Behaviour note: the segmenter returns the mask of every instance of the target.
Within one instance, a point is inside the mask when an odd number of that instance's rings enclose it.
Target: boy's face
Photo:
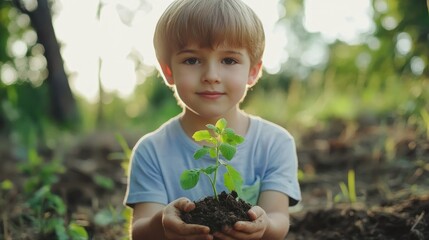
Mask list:
[[[253,85],[257,79],[261,65],[261,63],[251,66],[250,58],[246,49],[221,46],[213,49],[209,48],[201,48],[196,45],[190,45],[172,55],[170,66],[163,66],[164,74],[168,83],[175,86],[176,91],[186,108],[199,115],[209,118],[213,118],[226,115],[232,111],[236,111],[239,103],[244,96],[249,85]]]

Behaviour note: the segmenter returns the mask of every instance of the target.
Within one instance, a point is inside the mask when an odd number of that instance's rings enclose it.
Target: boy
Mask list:
[[[262,24],[253,11],[240,0],[176,0],[167,9],[161,17],[156,27],[154,38],[154,47],[165,81],[174,91],[183,111],[180,115],[171,119],[154,132],[143,136],[134,148],[130,169],[130,175],[125,204],[133,208],[132,239],[271,239],[284,239],[289,229],[289,219],[288,206],[295,205],[300,199],[300,192],[297,180],[297,160],[294,140],[286,130],[274,124],[255,116],[248,115],[239,108],[239,104],[246,94],[247,88],[253,86],[260,76],[265,39]],[[237,153],[231,164],[243,175],[246,195],[246,200],[256,205],[249,210],[248,215],[254,221],[239,221],[232,227],[210,234],[210,229],[205,226],[184,223],[179,216],[179,211],[191,211],[195,206],[193,202],[211,194],[210,182],[205,178],[201,178],[196,188],[189,190],[182,190],[179,183],[180,175],[185,169],[200,168],[209,164],[210,159],[193,160],[193,154],[200,146],[190,138],[194,132],[205,128],[208,123],[214,124],[219,118],[225,118],[229,125],[236,133],[245,137],[245,141],[238,146]],[[221,191],[226,190],[219,180],[216,187]]]

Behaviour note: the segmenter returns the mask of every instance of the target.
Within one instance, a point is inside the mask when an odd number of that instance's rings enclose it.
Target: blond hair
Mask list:
[[[252,9],[240,0],[176,0],[167,8],[159,20],[155,30],[154,40],[154,45],[157,58],[160,63],[170,65],[171,55],[176,51],[178,51],[190,44],[196,44],[200,47],[205,47],[214,48],[220,45],[242,48],[246,49],[250,57],[251,63],[253,65],[259,62],[262,57],[265,45],[265,37],[262,23]]]

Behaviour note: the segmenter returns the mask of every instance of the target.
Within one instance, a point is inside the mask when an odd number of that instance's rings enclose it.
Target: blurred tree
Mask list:
[[[9,36],[7,29],[8,22],[5,13],[7,10],[6,4],[2,1],[0,1],[0,54],[0,67],[3,65],[1,64],[7,61],[5,60],[8,60],[6,52],[6,48],[7,40]],[[0,101],[3,100],[5,93],[5,88],[0,78]],[[4,129],[5,127],[5,122],[6,120],[4,114],[0,114],[0,130]],[[3,113],[2,108],[0,105],[0,113]]]
[[[97,126],[99,126],[103,127],[105,124],[104,107],[106,96],[105,90],[104,90],[102,82],[101,73],[103,61],[103,60],[99,55],[98,60],[98,88],[99,96],[98,100],[97,117]],[[96,17],[98,21],[100,21],[100,17],[103,6],[103,2],[100,0],[98,4]]]
[[[429,72],[427,68],[417,71],[416,66],[416,58],[427,66],[429,53],[429,16],[427,11],[426,4],[424,0],[409,2],[411,1],[387,0],[373,0],[375,30],[374,35],[380,43],[378,48],[374,52],[373,56],[375,61],[371,66],[373,69],[390,68],[395,74],[405,74],[412,73],[416,75],[425,74],[427,77]]]
[[[309,33],[304,26],[304,0],[279,0],[286,10],[285,16],[278,22],[287,29],[288,43],[287,51],[289,55],[288,61],[283,65],[282,72],[291,75],[307,76],[311,71],[324,69],[332,67],[344,74],[350,73],[350,75],[356,76],[356,72],[364,69],[368,72],[374,73],[379,72],[380,68],[388,70],[391,74],[402,74],[406,72],[416,74],[423,74],[427,76],[429,69],[424,67],[422,72],[416,71],[422,69],[418,63],[422,62],[424,66],[428,64],[429,48],[429,19],[427,2],[423,0],[413,1],[387,0],[372,0],[372,9],[368,10],[373,13],[374,30],[359,36],[360,42],[352,44],[338,40],[331,43],[326,42],[318,33]],[[311,66],[305,63],[302,57],[315,43],[322,47],[329,48],[324,59]],[[318,58],[313,53],[312,58]]]
[[[65,72],[63,62],[60,51],[60,47],[57,40],[53,26],[50,9],[47,0],[27,1],[13,0],[16,7],[23,13],[27,14],[29,16],[32,25],[37,34],[38,41],[44,48],[44,52],[47,62],[47,67],[49,74],[47,79],[47,83],[49,88],[51,111],[52,109],[53,118],[59,122],[64,122],[71,123],[78,119],[78,113],[77,106],[69,85],[67,76]]]
[[[387,0],[372,0],[372,9],[368,9],[372,14],[374,26],[372,30],[359,36],[359,41],[352,44],[338,40],[328,43],[316,33],[309,33],[303,25],[304,13],[303,4],[306,0],[280,0],[287,12],[284,17],[279,23],[284,25],[288,32],[288,39],[291,39],[292,44],[287,50],[290,56],[288,60],[284,65],[281,74],[296,76],[301,79],[307,78],[311,72],[323,71],[324,75],[323,84],[327,84],[328,77],[335,82],[336,87],[341,88],[377,86],[382,88],[386,83],[385,79],[403,77],[423,77],[427,79],[429,75],[428,63],[429,59],[429,19],[427,2],[423,0],[413,1]],[[311,46],[316,43],[322,48],[327,47],[325,58],[316,65],[310,66],[303,62],[301,56],[305,55],[306,51],[311,50]],[[317,58],[316,54],[311,57]]]
[[[12,1],[8,1],[0,0],[0,131],[1,137],[6,136],[8,140],[14,143],[23,144],[29,146],[47,139],[46,134],[48,127],[53,125],[49,105],[49,91],[45,80],[47,77],[46,60],[43,54],[43,49],[42,45],[37,43],[37,36],[34,30],[30,26],[30,20],[28,16],[19,12],[13,5]]]

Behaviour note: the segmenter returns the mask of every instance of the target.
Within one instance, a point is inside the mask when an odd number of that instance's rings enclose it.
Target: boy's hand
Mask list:
[[[187,224],[181,220],[180,215],[180,211],[189,212],[195,208],[195,204],[187,198],[179,198],[166,206],[163,212],[162,223],[164,230],[165,235],[167,239],[171,239],[180,240],[184,239],[188,240],[210,240],[214,238],[209,233],[210,229],[206,226],[199,225],[193,224]]]
[[[239,221],[234,224],[233,228],[229,227],[225,228],[222,232],[218,232],[214,233],[215,239],[224,240],[258,240],[262,238],[268,226],[268,217],[266,213],[262,208],[258,206],[253,206],[248,212],[249,217],[252,221],[251,222],[247,221]]]

